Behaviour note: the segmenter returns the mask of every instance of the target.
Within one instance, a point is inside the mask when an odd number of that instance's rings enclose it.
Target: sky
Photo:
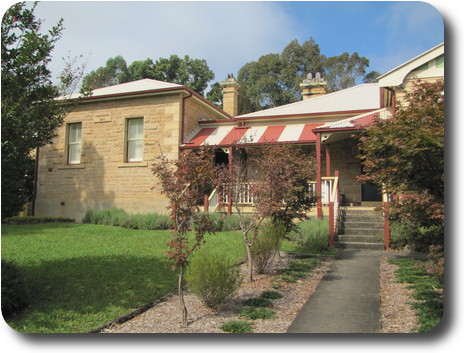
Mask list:
[[[236,74],[243,65],[269,53],[281,53],[285,46],[295,39],[301,44],[312,37],[320,47],[321,53],[328,57],[341,54],[357,52],[371,61],[368,71],[386,72],[393,68],[444,41],[444,23],[439,11],[429,3],[399,1],[395,2],[319,1],[250,1],[222,1],[188,2],[172,1],[157,2],[145,1],[138,2],[110,1],[43,1],[37,7],[36,16],[44,20],[43,29],[49,28],[63,18],[65,30],[55,48],[50,66],[55,78],[64,67],[63,57],[79,57],[81,63],[86,62],[86,73],[105,65],[107,59],[120,55],[129,63],[138,60],[166,58],[173,54],[199,59],[204,59],[215,74],[214,82],[225,79],[228,73]]]

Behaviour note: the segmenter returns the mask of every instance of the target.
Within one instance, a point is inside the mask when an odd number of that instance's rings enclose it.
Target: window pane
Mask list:
[[[132,162],[135,161],[142,161],[143,155],[143,140],[131,140],[133,141],[128,141],[128,161]]]
[[[78,144],[73,144],[69,146],[69,164],[78,164],[80,163],[81,151],[81,145],[80,143]]]
[[[130,119],[128,122],[128,139],[132,139],[143,138],[143,119]]]
[[[72,143],[80,142],[81,140],[81,124],[70,124],[69,127],[69,142]]]
[[[135,119],[129,119],[127,122],[127,162],[142,161],[143,159],[143,118],[139,118]]]
[[[79,164],[81,157],[81,150],[82,128],[82,123],[74,123],[69,125],[68,130],[68,144],[67,142],[68,150],[68,164]]]

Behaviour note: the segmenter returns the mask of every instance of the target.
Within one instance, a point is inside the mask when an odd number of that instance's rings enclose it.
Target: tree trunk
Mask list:
[[[179,306],[181,312],[182,322],[182,326],[187,326],[187,314],[188,316],[187,309],[185,303],[183,294],[184,270],[185,266],[182,266],[180,269],[178,283]]]
[[[251,246],[246,240],[245,242],[247,255],[248,263],[248,280],[249,282],[253,282],[253,276],[252,269],[253,271],[252,260]]]

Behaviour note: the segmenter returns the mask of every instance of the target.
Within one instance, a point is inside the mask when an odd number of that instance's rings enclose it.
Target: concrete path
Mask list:
[[[381,251],[367,250],[358,250],[338,249],[335,259],[331,267],[289,328],[287,333],[380,333],[379,258]]]

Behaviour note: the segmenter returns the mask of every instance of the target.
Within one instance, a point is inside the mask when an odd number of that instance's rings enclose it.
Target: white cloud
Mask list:
[[[168,57],[172,54],[185,55],[206,60],[211,69],[216,73],[216,80],[222,80],[228,72],[235,72],[246,63],[270,52],[280,52],[286,44],[296,37],[291,20],[277,3],[269,2],[45,2],[39,4],[37,13],[40,18],[45,18],[47,24],[52,25],[62,16],[66,29],[56,47],[54,61],[51,66],[55,73],[62,64],[61,57],[68,55],[70,49],[73,56],[91,53],[88,70],[93,70],[103,65],[108,58],[121,55],[129,62],[150,58]]]

